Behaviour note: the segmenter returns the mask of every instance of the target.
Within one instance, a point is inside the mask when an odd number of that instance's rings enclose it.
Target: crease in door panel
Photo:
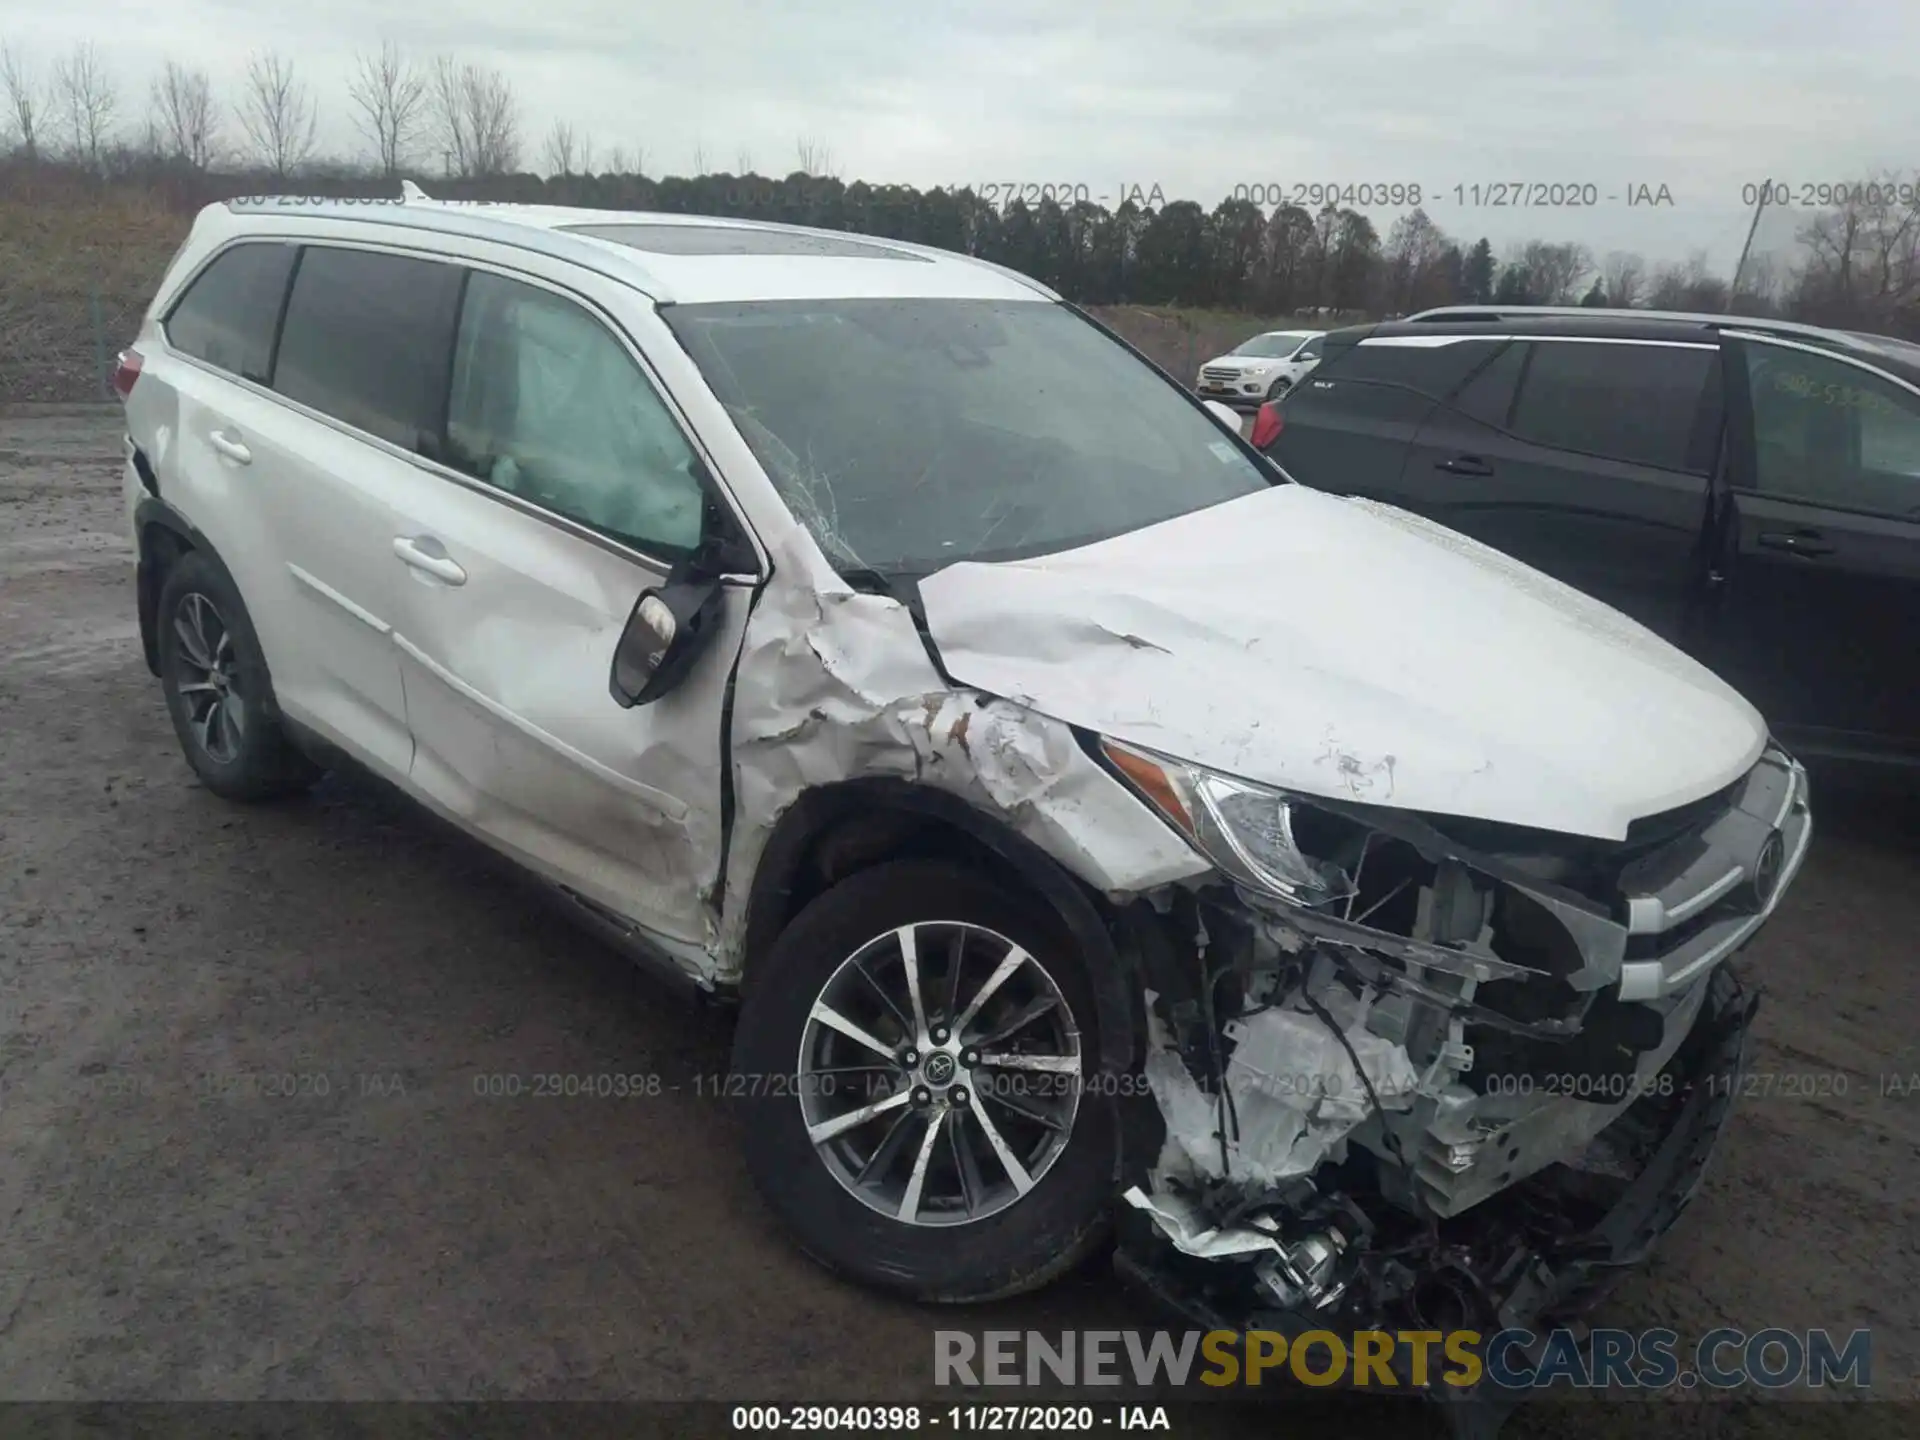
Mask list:
[[[685,802],[612,769],[509,710],[463,680],[396,631],[391,637],[396,645],[423,668],[461,696],[544,747],[567,760],[608,785],[647,804],[676,824],[686,821],[690,810]]]
[[[287,568],[295,580],[382,635],[391,635],[391,626],[298,565],[288,561]]]

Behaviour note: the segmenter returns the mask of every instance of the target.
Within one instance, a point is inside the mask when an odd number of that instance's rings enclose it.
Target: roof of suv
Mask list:
[[[1764,317],[1697,312],[1558,306],[1497,306],[1456,305],[1431,308],[1406,317],[1406,325],[1467,324],[1511,327],[1514,334],[1543,321],[1546,331],[1561,330],[1571,321],[1689,328],[1703,332],[1740,331],[1777,336],[1831,348],[1869,352],[1911,364],[1920,361],[1920,347],[1894,338]],[[1645,338],[1661,338],[1649,330]],[[1672,339],[1671,328],[1660,333]]]
[[[1688,342],[1717,344],[1722,333],[1766,335],[1841,353],[1878,365],[1912,385],[1920,386],[1920,346],[1896,338],[1765,318],[1734,315],[1609,308],[1495,305],[1438,307],[1395,321],[1353,326],[1333,333],[1328,343],[1338,347],[1366,340],[1437,344],[1442,337],[1546,335],[1655,342]]]
[[[515,246],[586,266],[633,286],[661,304],[820,298],[889,297],[1048,300],[1059,298],[1042,284],[998,265],[926,246],[839,231],[694,215],[472,202],[442,202],[411,195],[405,200],[379,203],[263,196],[209,207],[203,216],[232,215],[231,232],[258,230],[257,217],[343,221]]]

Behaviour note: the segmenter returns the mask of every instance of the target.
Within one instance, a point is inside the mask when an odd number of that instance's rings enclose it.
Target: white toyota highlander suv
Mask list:
[[[1408,514],[1295,485],[1182,386],[1037,283],[981,262],[895,241],[693,217],[432,203],[413,191],[405,203],[238,201],[203,210],[119,368],[142,638],[188,761],[211,792],[247,802],[294,792],[351,760],[543,877],[586,924],[669,973],[741,1003],[733,1062],[752,1172],[808,1253],[870,1283],[929,1300],[990,1298],[1044,1282],[1117,1233],[1120,1267],[1198,1317],[1350,1330],[1552,1313],[1646,1251],[1692,1193],[1740,1075],[1752,1000],[1725,962],[1778,904],[1810,837],[1803,773],[1738,694],[1638,625],[1512,560]]]

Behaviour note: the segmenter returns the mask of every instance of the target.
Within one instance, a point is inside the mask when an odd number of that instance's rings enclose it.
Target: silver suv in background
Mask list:
[[[923,1300],[978,1300],[1040,1285],[1119,1232],[1121,1268],[1200,1317],[1334,1330],[1520,1325],[1642,1256],[1692,1194],[1740,1076],[1752,1003],[1725,963],[1779,903],[1810,838],[1803,774],[1737,693],[1646,630],[1558,582],[1411,514],[1298,486],[1201,403],[1038,283],[952,254],[864,237],[693,217],[428,203],[235,203],[203,211],[120,367],[141,634],[187,761],[211,791],[243,802],[296,792],[343,758],[386,780],[542,878],[584,923],[689,984],[740,1000],[730,1090],[753,1177],[809,1255],[860,1280]]]
[[[1220,400],[1237,408],[1250,408],[1281,397],[1310,372],[1321,358],[1321,338],[1324,332],[1307,330],[1269,331],[1249,339],[1225,355],[1207,361],[1198,372],[1194,389],[1205,398]]]

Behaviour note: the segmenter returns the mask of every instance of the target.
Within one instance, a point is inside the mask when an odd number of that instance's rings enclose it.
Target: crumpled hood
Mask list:
[[[1635,622],[1573,589],[1458,533],[1391,507],[1287,484],[1073,551],[1017,562],[954,564],[920,583],[929,632],[950,676],[1070,723],[1252,780],[1312,794],[1619,840],[1632,820],[1689,802],[1729,783],[1755,762],[1767,738],[1762,717],[1725,683]]]

